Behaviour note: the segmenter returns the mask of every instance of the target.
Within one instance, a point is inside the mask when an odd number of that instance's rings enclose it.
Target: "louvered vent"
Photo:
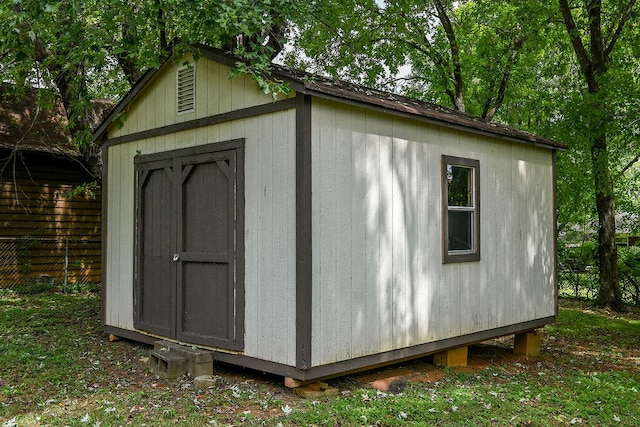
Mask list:
[[[195,111],[195,66],[185,66],[177,69],[177,113],[185,113]]]

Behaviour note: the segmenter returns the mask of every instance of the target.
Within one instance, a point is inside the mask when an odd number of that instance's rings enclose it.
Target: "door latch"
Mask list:
[[[173,256],[173,261],[176,262],[180,259],[180,257],[179,253],[174,253]]]

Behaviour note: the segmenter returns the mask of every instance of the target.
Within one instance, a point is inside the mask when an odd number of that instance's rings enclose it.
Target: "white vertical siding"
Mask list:
[[[351,238],[353,213],[352,209],[353,187],[336,192],[335,204],[338,215],[335,222],[336,244],[336,283],[338,288],[346,287],[349,292],[339,293],[342,297],[336,300],[335,309],[335,315],[349,312],[349,328],[337,331],[336,338],[336,349],[343,351],[336,356],[340,359],[351,358],[351,342],[353,338],[353,314],[350,309],[353,304],[352,293],[351,289],[353,285],[352,264],[353,243]],[[353,163],[351,143],[352,115],[339,115],[335,119],[336,126],[335,143],[336,164],[335,169],[335,182],[353,182],[352,168],[349,166]]]
[[[107,165],[108,169],[106,176],[106,188],[103,187],[103,200],[107,202],[107,210],[104,225],[106,225],[106,246],[109,248],[118,248],[121,244],[121,234],[117,233],[109,232],[110,229],[115,230],[119,230],[121,216],[117,214],[120,212],[120,193],[112,190],[121,183],[119,179],[121,170],[120,151],[114,147],[110,147],[107,156],[108,161]],[[118,252],[112,251],[107,254],[107,265],[102,267],[105,269],[106,283],[114,282],[107,290],[106,295],[102,296],[106,299],[104,316],[108,324],[121,325],[127,329],[133,328],[133,319],[122,319],[119,312],[119,305],[120,301],[118,296],[121,292],[117,286],[120,276],[120,265],[118,257]],[[133,305],[132,298],[130,303]]]
[[[552,157],[548,150],[477,136],[315,98],[312,108],[312,183],[313,283],[312,342],[314,366],[509,325],[553,315],[553,206]],[[480,160],[481,238],[481,261],[442,265],[440,161],[443,154]]]
[[[137,152],[148,154],[245,137],[245,351],[245,355],[288,365],[295,365],[295,113],[294,109],[113,146],[108,148],[107,192],[107,281],[106,324],[133,331],[134,255],[134,158]],[[109,134],[111,138],[178,122],[271,102],[271,98],[263,94],[249,78],[228,79],[228,67],[201,58],[197,65],[197,95],[195,112],[178,116],[175,112],[175,77],[173,64],[161,71],[156,78],[130,106],[123,129],[112,129]]]
[[[238,76],[232,79],[229,78],[230,67],[202,58],[194,63],[192,57],[188,56],[183,61],[171,61],[165,64],[152,80],[129,105],[124,112],[125,118],[123,128],[113,127],[109,130],[109,137],[112,138],[204,117],[211,116],[257,105],[269,104],[272,100],[271,96],[265,95],[249,76]],[[194,112],[180,114],[176,114],[176,69],[186,61],[190,61],[196,68],[196,108]]]
[[[351,250],[350,262],[351,270],[351,307],[350,311],[351,323],[351,345],[350,354],[354,355],[354,349],[367,348],[367,327],[369,323],[366,317],[365,302],[367,298],[366,263],[366,253],[367,249],[366,234],[367,191],[366,178],[367,145],[364,131],[366,125],[364,115],[350,115],[352,132],[351,143],[345,146],[351,148],[347,157],[353,166],[349,168],[352,186],[350,190],[350,201],[352,218],[359,218],[359,220],[352,220],[350,234]],[[355,162],[354,159],[361,159]]]

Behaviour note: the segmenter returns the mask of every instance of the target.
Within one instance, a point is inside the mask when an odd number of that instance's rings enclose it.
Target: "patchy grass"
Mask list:
[[[304,425],[353,426],[384,425],[498,426],[595,425],[640,425],[640,312],[621,314],[591,309],[584,301],[562,300],[558,322],[544,329],[543,355],[535,361],[511,355],[512,339],[504,338],[470,347],[470,367],[440,371],[434,368],[424,372],[424,360],[402,364],[404,370],[422,372],[422,380],[410,383],[396,395],[379,391],[366,384],[373,378],[392,374],[397,367],[384,369],[328,381],[341,391],[340,396],[312,401],[299,398],[283,386],[281,378],[223,365],[215,365],[215,385],[206,390],[197,390],[189,376],[169,382],[146,370],[138,360],[148,354],[149,347],[124,340],[110,343],[102,332],[99,317],[99,295],[93,293],[24,295],[6,292],[0,295],[0,425],[6,426],[219,425]]]

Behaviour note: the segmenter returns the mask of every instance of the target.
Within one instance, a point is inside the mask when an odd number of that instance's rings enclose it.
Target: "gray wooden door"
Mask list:
[[[170,159],[159,159],[159,155],[144,156],[137,161],[138,191],[138,264],[136,302],[137,328],[186,342],[236,350],[243,349],[243,325],[244,293],[242,283],[243,238],[242,223],[242,144],[237,143],[216,144],[162,154],[171,155]]]

